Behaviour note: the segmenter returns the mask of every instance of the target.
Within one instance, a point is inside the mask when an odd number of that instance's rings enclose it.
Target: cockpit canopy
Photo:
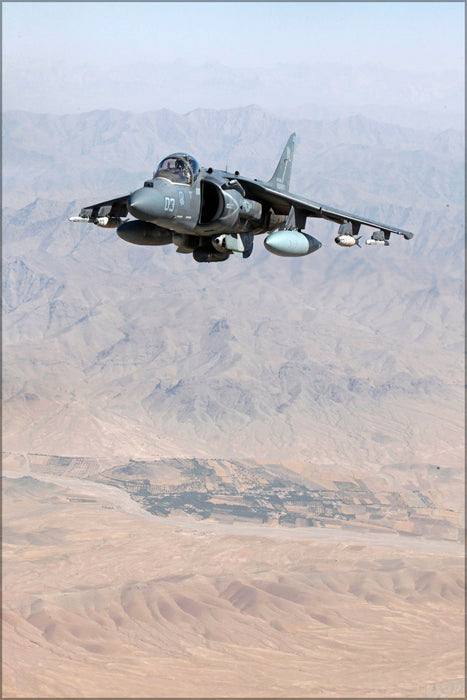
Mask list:
[[[196,177],[199,171],[199,164],[193,157],[187,154],[177,153],[164,158],[160,163],[154,173],[155,178],[159,177],[167,179],[174,183],[185,184],[191,184]]]

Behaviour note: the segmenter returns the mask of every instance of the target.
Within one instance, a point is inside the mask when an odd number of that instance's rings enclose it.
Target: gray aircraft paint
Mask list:
[[[197,262],[217,262],[226,260],[233,254],[246,258],[250,256],[253,248],[254,235],[267,234],[264,244],[268,251],[282,257],[297,257],[307,255],[319,249],[322,244],[304,231],[307,218],[321,218],[340,224],[335,242],[341,247],[360,247],[358,234],[362,225],[377,229],[367,241],[368,245],[388,245],[391,233],[402,235],[407,241],[413,237],[413,233],[288,193],[296,138],[295,132],[288,139],[273,175],[269,181],[254,180],[226,171],[201,168],[193,157],[185,153],[172,154],[161,161],[152,178],[145,181],[143,187],[121,197],[84,207],[78,216],[69,220],[91,223],[107,228],[117,228],[117,234],[125,241],[139,245],[175,245],[179,253],[191,253]],[[129,214],[135,219],[123,221]]]

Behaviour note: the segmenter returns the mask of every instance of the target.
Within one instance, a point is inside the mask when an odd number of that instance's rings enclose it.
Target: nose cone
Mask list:
[[[154,188],[144,187],[132,193],[128,199],[127,206],[130,213],[136,218],[148,222],[156,223],[158,219],[164,218],[164,199],[160,192]]]

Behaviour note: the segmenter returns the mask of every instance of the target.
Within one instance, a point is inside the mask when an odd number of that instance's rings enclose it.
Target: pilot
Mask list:
[[[181,159],[177,159],[175,165],[176,169],[180,171],[180,175],[182,180],[188,184],[191,184],[191,174],[190,170],[185,162]]]

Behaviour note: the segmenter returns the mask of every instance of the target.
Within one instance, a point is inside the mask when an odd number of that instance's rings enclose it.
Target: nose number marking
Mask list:
[[[165,196],[167,197],[164,197],[164,210],[169,212],[170,213],[174,212],[175,204],[175,199],[170,197]]]

